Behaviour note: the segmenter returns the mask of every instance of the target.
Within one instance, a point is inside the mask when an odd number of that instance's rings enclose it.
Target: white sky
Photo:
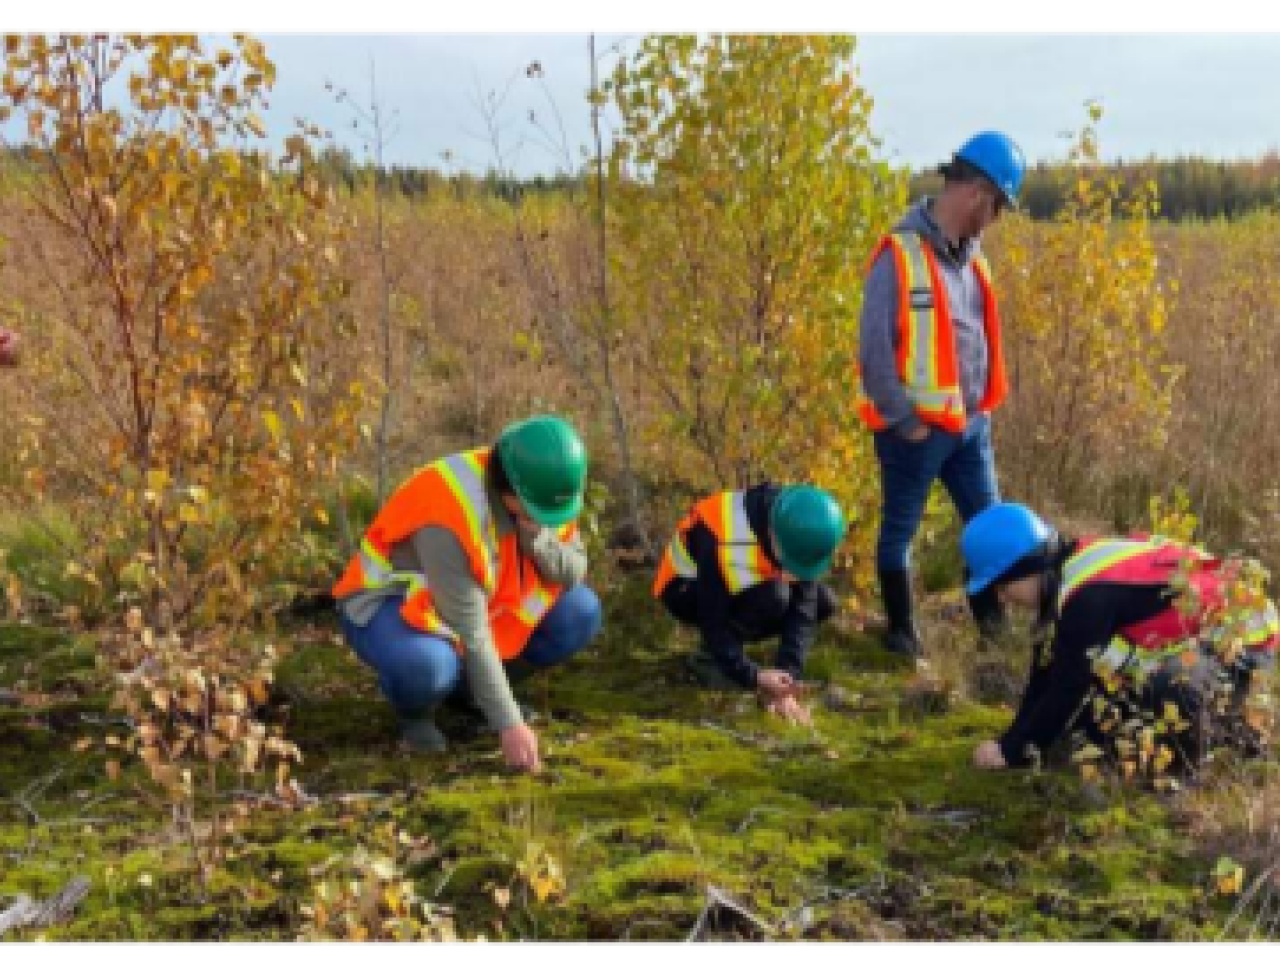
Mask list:
[[[363,2],[307,4],[233,0],[192,10],[134,0],[110,8],[75,0],[50,13],[33,8],[0,14],[5,30],[111,28],[184,29],[218,33],[242,28],[261,36],[279,71],[268,123],[273,132],[286,133],[297,115],[316,122],[360,154],[351,112],[324,89],[329,80],[367,104],[372,59],[381,103],[398,114],[386,157],[393,164],[444,167],[447,150],[453,167],[482,172],[497,159],[479,100],[510,88],[498,118],[505,162],[522,174],[551,173],[578,159],[589,139],[587,30],[598,30],[598,48],[632,52],[645,32],[715,30],[805,30],[857,33],[860,81],[876,101],[871,121],[890,157],[917,168],[942,162],[969,134],[987,128],[1003,129],[1022,145],[1029,160],[1054,159],[1065,151],[1061,134],[1084,122],[1084,101],[1096,98],[1105,108],[1100,137],[1105,155],[1132,158],[1194,154],[1219,158],[1255,157],[1280,146],[1280,32],[1280,13],[1234,0],[1205,5],[1142,4],[1081,0],[1051,23],[1034,2],[913,3],[874,11],[856,0],[794,0],[774,5],[664,0],[628,10],[599,2],[572,6],[502,0],[446,4]],[[543,81],[525,79],[524,68],[536,59],[543,67]],[[1083,29],[1118,31],[1110,34],[1069,33]],[[1152,28],[1182,32],[1143,35]],[[531,109],[544,132],[529,123]]]

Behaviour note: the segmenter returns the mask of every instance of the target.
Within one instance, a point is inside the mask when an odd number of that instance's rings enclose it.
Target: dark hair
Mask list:
[[[491,448],[491,454],[489,458],[486,472],[488,481],[500,495],[514,494],[515,490],[511,483],[504,466],[498,448],[498,444],[494,443]]]
[[[1067,561],[1078,548],[1079,540],[1055,532],[1045,546],[1048,562],[1044,572],[1044,584],[1040,600],[1040,605],[1033,629],[1042,634],[1055,620],[1057,612],[1058,595],[1061,589],[1063,569]]]
[[[997,213],[1006,206],[1006,200],[1003,192],[986,173],[970,162],[955,155],[950,162],[939,167],[939,171],[944,179],[944,185],[971,183],[976,181],[985,183],[994,193]]]
[[[999,586],[1015,582],[1031,576],[1039,574],[1048,569],[1051,563],[1053,542],[1050,538],[1034,550],[1022,557],[1010,567],[992,581],[992,586]]]
[[[940,166],[939,171],[943,177],[945,183],[967,183],[977,179],[981,179],[991,183],[990,178],[980,169],[970,162],[954,155],[951,161]]]

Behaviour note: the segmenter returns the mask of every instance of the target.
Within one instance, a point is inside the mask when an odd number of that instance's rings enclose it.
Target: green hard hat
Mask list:
[[[785,570],[801,580],[814,580],[826,573],[845,532],[845,524],[840,507],[829,494],[813,486],[798,485],[784,488],[775,499],[770,512],[770,528],[773,533],[778,559]]]
[[[574,519],[581,512],[588,461],[586,451],[579,436],[569,423],[557,416],[539,415],[507,425],[497,443],[497,454],[513,489],[532,519],[544,526],[559,527]]]

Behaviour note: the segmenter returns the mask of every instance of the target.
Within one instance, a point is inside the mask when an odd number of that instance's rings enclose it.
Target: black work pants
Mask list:
[[[729,619],[736,633],[745,643],[780,635],[793,603],[793,585],[781,580],[769,580],[741,591],[731,598]],[[670,613],[679,620],[693,626],[699,625],[697,580],[690,578],[677,577],[668,584],[661,594],[662,601]],[[826,621],[835,612],[836,602],[834,594],[826,584],[818,584],[817,624]]]

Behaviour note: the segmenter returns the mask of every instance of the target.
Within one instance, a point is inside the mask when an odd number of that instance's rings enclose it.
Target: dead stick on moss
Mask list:
[[[19,894],[14,904],[0,914],[0,935],[22,926],[42,927],[67,920],[87,894],[90,887],[90,881],[85,876],[76,876],[47,901],[38,901],[25,894]]]
[[[62,766],[55,769],[48,774],[31,782],[19,795],[22,800],[32,802],[40,798],[49,788],[65,771],[66,767]]]
[[[1266,894],[1261,904],[1255,911],[1255,918],[1246,940],[1254,940],[1267,918],[1276,893],[1274,884],[1267,885]]]
[[[44,821],[43,825],[47,827],[81,825],[103,825],[135,821],[135,817],[126,816],[116,817],[83,817],[77,816],[73,817]]]
[[[693,928],[685,938],[685,942],[695,942],[699,940],[702,932],[702,929],[714,905],[709,899],[704,905],[695,923]]]
[[[733,898],[714,885],[706,885],[707,901],[693,929],[686,938],[686,942],[692,942],[697,940],[711,914],[721,907],[732,912],[758,930],[767,938],[775,934],[772,925],[758,917]]]
[[[82,814],[92,807],[111,799],[115,799],[117,795],[109,792],[92,797],[83,804],[78,812]]]
[[[712,730],[750,746],[757,747],[760,745],[760,740],[747,734],[740,733],[718,724],[705,720],[700,722],[701,727]]]
[[[22,797],[18,797],[8,798],[8,802],[22,809],[30,819],[32,825],[40,824],[41,818],[35,809]]]
[[[823,887],[818,895],[804,901],[779,923],[779,928],[790,931],[793,935],[803,935],[812,925],[812,919],[800,923],[805,912],[815,906],[853,899],[864,899],[870,892],[883,893],[887,886],[885,875],[880,873],[874,881],[853,888]]]
[[[749,810],[747,816],[734,832],[739,834],[745,831],[748,826],[755,820],[758,814],[768,812],[787,813],[786,809],[775,806],[758,806]]]
[[[1249,903],[1254,899],[1262,885],[1280,866],[1279,860],[1265,871],[1260,874],[1242,897],[1227,922],[1223,927],[1218,939],[1225,940],[1231,927]]]
[[[433,894],[433,898],[439,897],[450,881],[457,869],[457,865],[450,865],[440,882],[437,886]]]

